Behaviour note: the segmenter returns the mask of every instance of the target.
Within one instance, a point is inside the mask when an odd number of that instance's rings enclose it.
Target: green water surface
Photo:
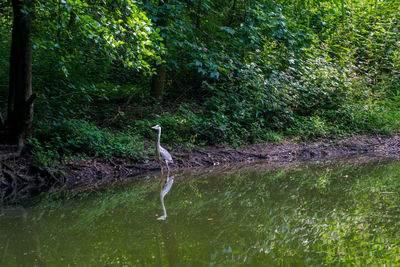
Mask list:
[[[245,164],[200,170],[171,173],[169,177],[170,190],[164,199],[167,215],[166,220],[157,220],[163,213],[159,192],[166,186],[165,177],[154,176],[117,184],[112,187],[61,199],[46,198],[34,207],[3,208],[0,218],[0,266],[234,266],[319,266],[323,265],[348,266],[400,266],[400,161],[374,159],[361,162],[346,159],[322,163],[310,162],[286,168],[271,168],[266,164]]]

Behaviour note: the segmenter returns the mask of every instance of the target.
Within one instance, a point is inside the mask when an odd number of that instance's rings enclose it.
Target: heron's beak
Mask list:
[[[153,129],[156,130],[158,129],[157,126],[150,127]]]

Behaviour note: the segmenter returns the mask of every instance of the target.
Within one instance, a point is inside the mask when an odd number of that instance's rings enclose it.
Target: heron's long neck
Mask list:
[[[161,129],[158,130],[158,135],[157,148],[161,147],[160,146],[160,143]]]

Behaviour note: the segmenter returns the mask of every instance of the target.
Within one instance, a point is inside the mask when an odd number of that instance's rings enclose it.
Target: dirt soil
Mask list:
[[[97,157],[86,159],[70,161],[54,168],[45,168],[36,164],[34,158],[28,154],[15,159],[0,160],[0,202],[15,201],[29,198],[39,192],[51,192],[62,187],[68,190],[79,191],[90,189],[116,180],[125,179],[147,173],[160,171],[160,165],[154,158],[144,161],[127,162],[118,158],[101,158]],[[392,136],[386,136],[368,135],[344,138],[339,140],[329,139],[321,139],[317,141],[305,143],[290,141],[283,142],[279,144],[257,144],[239,148],[227,147],[199,147],[191,150],[178,148],[171,151],[175,163],[170,165],[171,169],[209,166],[240,162],[251,162],[263,160],[272,166],[280,166],[314,158],[324,158],[328,157],[370,153],[386,157],[400,159],[400,133]],[[0,146],[0,152],[5,153],[11,148],[4,146]]]

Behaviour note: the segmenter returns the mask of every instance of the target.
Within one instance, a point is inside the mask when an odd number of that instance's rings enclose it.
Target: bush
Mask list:
[[[84,120],[73,119],[49,122],[47,121],[38,121],[36,127],[36,134],[37,142],[33,144],[38,148],[42,147],[54,151],[59,155],[78,154],[90,156],[101,156],[108,157],[113,156],[136,159],[144,157],[144,143],[139,141],[139,136],[131,132],[129,128],[124,132],[119,132],[113,133],[107,129],[100,129],[92,123]]]

